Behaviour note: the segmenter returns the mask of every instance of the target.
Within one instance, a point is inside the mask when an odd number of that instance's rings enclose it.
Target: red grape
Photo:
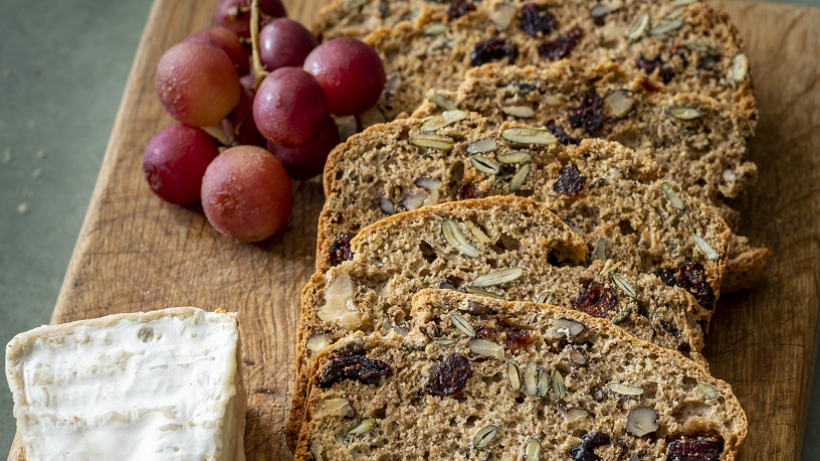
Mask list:
[[[267,147],[283,165],[291,179],[307,179],[323,172],[325,162],[332,149],[339,144],[338,129],[332,118],[328,118],[325,127],[316,139],[302,147],[290,148],[280,146],[268,141]]]
[[[337,115],[355,115],[363,113],[378,101],[386,80],[383,64],[377,53],[370,47],[361,41],[351,38],[339,38],[321,44],[310,53],[304,62],[304,68],[318,80],[325,92],[330,112]]]
[[[220,233],[241,241],[252,242],[266,239],[283,227],[291,210],[292,196],[290,181],[280,162],[270,153],[264,149],[253,146],[238,146],[226,150],[209,165],[202,181],[201,195],[203,209],[208,220]]]
[[[305,145],[317,137],[323,128],[329,115],[327,101],[322,88],[313,76],[301,69],[292,67],[284,67],[276,70],[266,77],[258,89],[254,102],[253,114],[257,127],[264,136],[275,143],[287,147],[297,147]]]
[[[232,141],[236,136],[238,143],[245,145],[253,145],[261,147],[265,147],[266,141],[257,128],[253,117],[252,110],[255,92],[249,87],[244,86],[240,100],[232,114],[223,121],[223,127]]]
[[[219,153],[215,144],[209,135],[199,128],[178,124],[163,129],[148,142],[143,153],[142,170],[151,190],[166,201],[177,204],[187,204],[199,200],[202,179],[208,166]]]
[[[250,13],[248,0],[220,0],[215,10],[215,21],[216,25],[225,27],[230,29],[238,35],[242,37],[250,37]],[[280,0],[260,0],[259,3],[260,10],[265,14],[274,18],[286,16],[286,11]]]
[[[283,67],[301,67],[307,56],[318,44],[314,36],[301,24],[288,18],[281,18],[273,21],[262,28],[259,35],[260,57],[263,64],[270,71]]]
[[[208,126],[218,124],[238,103],[241,91],[238,74],[232,62],[225,53],[213,46],[195,42],[182,42],[172,47],[163,55],[158,64],[155,76],[155,88],[163,107],[176,119],[186,124],[196,126]]]
[[[238,35],[229,29],[219,26],[202,30],[190,35],[182,41],[186,42],[193,41],[213,45],[224,51],[235,65],[239,74],[243,75],[248,73],[250,69],[249,57],[247,53],[240,43]]]
[[[274,18],[287,17],[286,9],[280,0],[259,0],[259,4],[261,11],[265,14]]]

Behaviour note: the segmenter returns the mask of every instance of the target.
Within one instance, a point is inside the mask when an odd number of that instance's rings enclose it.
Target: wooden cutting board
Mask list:
[[[55,324],[111,314],[184,306],[239,311],[245,347],[249,401],[245,442],[248,461],[291,459],[283,434],[292,392],[300,290],[313,271],[317,218],[324,200],[319,181],[294,182],[294,208],[284,231],[260,244],[241,244],[218,235],[198,210],[169,205],[151,194],[140,172],[142,150],[152,135],[174,122],[162,109],[154,92],[153,73],[161,53],[192,32],[211,25],[215,0],[155,0],[132,68],[92,199],[51,320]],[[754,290],[722,298],[707,341],[707,353],[714,375],[731,383],[749,418],[749,433],[741,460],[788,461],[799,459],[817,347],[820,280],[820,39],[820,10],[803,7],[724,0],[709,0],[728,11],[745,40],[752,67],[760,113],[757,135],[750,144],[750,158],[758,164],[761,180],[736,205],[743,211],[741,233],[772,248],[775,258],[765,277]],[[325,0],[285,0],[290,15],[308,25]],[[17,437],[8,459],[25,460]]]

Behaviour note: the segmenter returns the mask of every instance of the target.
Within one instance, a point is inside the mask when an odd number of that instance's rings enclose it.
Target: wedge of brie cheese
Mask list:
[[[244,461],[243,433],[245,421],[246,397],[242,376],[240,333],[235,314],[211,313],[195,308],[173,308],[149,313],[123,314],[53,326],[44,326],[16,336],[6,348],[6,374],[14,400],[14,414],[28,461],[74,460],[80,461],[145,460]]]

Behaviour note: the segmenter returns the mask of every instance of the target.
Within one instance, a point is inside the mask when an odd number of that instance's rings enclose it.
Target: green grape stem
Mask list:
[[[252,50],[252,69],[255,79],[253,89],[257,90],[263,80],[269,73],[262,64],[259,49],[259,32],[260,10],[258,3],[258,0],[251,0],[251,4],[250,8],[251,12],[250,27]]]

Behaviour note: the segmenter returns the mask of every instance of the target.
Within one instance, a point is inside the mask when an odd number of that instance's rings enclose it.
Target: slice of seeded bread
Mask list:
[[[421,0],[333,0],[319,11],[313,21],[313,32],[319,41],[327,41],[342,37],[363,38],[370,33],[381,28],[391,28],[400,22],[415,19],[422,7],[431,3]]]
[[[415,297],[413,311],[419,326],[404,337],[394,333],[351,336],[338,346],[328,347],[317,356],[310,380],[310,395],[294,460],[445,460],[488,459],[513,460],[631,460],[696,459],[685,455],[699,452],[698,461],[733,461],[747,433],[747,418],[727,383],[710,376],[706,369],[676,353],[630,337],[604,320],[552,306],[491,300],[449,291],[424,290]]]
[[[415,323],[409,309],[412,295],[425,288],[446,287],[502,299],[549,302],[615,322],[632,335],[649,340],[663,347],[684,352],[691,358],[702,361],[703,331],[699,323],[707,324],[710,314],[684,289],[669,286],[653,274],[642,274],[619,263],[596,261],[587,268],[577,263],[583,259],[584,247],[579,238],[543,205],[529,199],[507,196],[463,201],[428,207],[387,218],[363,230],[351,242],[353,259],[313,277],[303,292],[297,351],[299,381],[287,433],[294,437],[300,420],[309,363],[323,347],[356,330],[368,332],[392,329],[403,333]],[[684,265],[678,277],[689,277],[691,265]]]
[[[572,227],[583,238],[592,259],[622,261],[625,267],[638,272],[671,271],[677,274],[691,263],[700,265],[710,293],[690,289],[710,309],[718,293],[730,242],[730,230],[714,209],[686,194],[673,182],[659,181],[660,170],[655,162],[613,142],[585,139],[580,146],[558,144],[547,131],[529,131],[523,124],[505,123],[498,130],[490,129],[486,119],[471,115],[431,133],[422,132],[420,119],[404,119],[373,127],[351,138],[332,152],[326,164],[324,179],[326,202],[319,219],[317,271],[322,272],[349,257],[348,236],[392,213],[465,198],[510,195],[526,196],[544,204]],[[522,129],[535,134],[543,144],[522,144],[505,139]],[[448,150],[415,146],[431,136],[453,146]],[[523,181],[515,191],[509,189],[517,174]],[[498,165],[498,174],[490,174],[488,165]],[[699,246],[695,241],[700,238],[708,244]],[[499,163],[511,158],[519,163]]]

